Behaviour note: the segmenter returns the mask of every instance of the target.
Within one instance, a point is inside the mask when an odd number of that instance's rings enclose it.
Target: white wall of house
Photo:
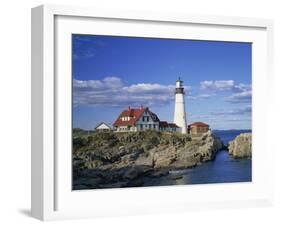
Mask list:
[[[136,123],[137,131],[140,131],[149,129],[156,130],[158,131],[159,129],[159,122],[154,122],[151,116],[148,112],[144,112],[142,116],[140,118]]]
[[[136,132],[137,131],[137,127],[135,126],[119,126],[116,128],[116,132]]]
[[[119,126],[116,128],[116,132],[124,132],[128,131],[128,130],[127,126]]]

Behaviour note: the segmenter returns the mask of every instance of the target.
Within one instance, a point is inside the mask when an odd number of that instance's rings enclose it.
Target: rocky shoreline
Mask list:
[[[233,140],[234,141],[229,142],[228,149],[230,154],[235,158],[251,158],[252,154],[252,147],[251,149],[252,143],[252,134],[250,133],[242,133]]]
[[[160,178],[168,175],[170,170],[178,170],[193,167],[214,159],[217,152],[225,147],[220,139],[210,131],[201,137],[193,138],[188,135],[184,135],[176,133],[172,133],[153,131],[149,130],[144,132],[128,133],[99,132],[88,136],[74,135],[73,142],[73,189],[111,188],[120,187],[129,187],[142,186],[145,178]],[[173,177],[180,177],[177,175],[169,175],[173,180]]]

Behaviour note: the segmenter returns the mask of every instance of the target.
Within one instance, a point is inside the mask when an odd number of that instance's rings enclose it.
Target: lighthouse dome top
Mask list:
[[[177,82],[183,82],[180,76],[179,75]]]
[[[183,82],[180,77],[179,77],[177,81],[176,82],[176,88],[180,88],[183,87]]]

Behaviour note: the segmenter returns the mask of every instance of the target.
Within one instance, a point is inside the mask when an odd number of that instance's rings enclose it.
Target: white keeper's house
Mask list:
[[[163,121],[160,121],[157,115],[151,111],[150,111],[148,107],[142,107],[142,106],[139,108],[131,108],[129,107],[120,114],[116,120],[113,125],[115,128],[117,133],[118,132],[127,132],[132,131],[132,132],[148,130],[148,129],[160,131],[175,131],[179,128],[176,124],[172,123],[168,123]]]

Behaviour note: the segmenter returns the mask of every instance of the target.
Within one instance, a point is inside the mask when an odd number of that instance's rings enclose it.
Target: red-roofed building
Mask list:
[[[130,108],[129,106],[129,108],[125,110],[120,114],[116,120],[113,125],[115,128],[117,132],[139,131],[150,129],[159,130],[159,123],[160,121],[157,115],[149,110],[149,108],[139,107],[141,108]]]
[[[201,122],[195,122],[189,125],[188,126],[188,130],[191,135],[201,135],[209,131],[209,125],[205,123]]]

